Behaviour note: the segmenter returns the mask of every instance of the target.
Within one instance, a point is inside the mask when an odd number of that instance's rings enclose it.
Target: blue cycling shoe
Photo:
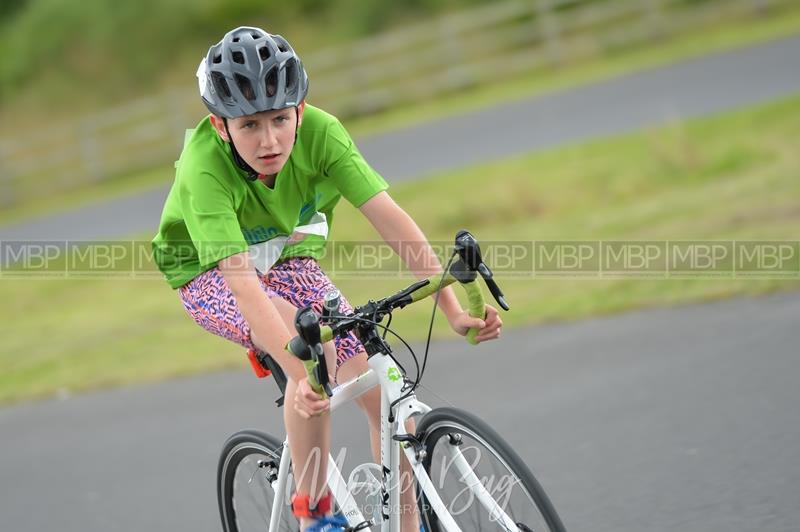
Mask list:
[[[306,532],[347,532],[352,529],[348,528],[348,523],[344,516],[340,513],[333,516],[324,517],[310,527],[306,529]],[[426,532],[424,525],[420,524],[420,532]],[[358,526],[354,530],[359,530],[363,526]],[[362,523],[362,525],[370,525],[367,523]]]
[[[320,519],[314,524],[306,529],[306,532],[346,532],[348,525],[347,520],[340,514],[332,516],[327,516]]]

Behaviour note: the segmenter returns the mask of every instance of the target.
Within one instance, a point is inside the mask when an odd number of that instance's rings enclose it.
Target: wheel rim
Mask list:
[[[428,454],[425,461],[426,469],[445,506],[462,529],[479,532],[507,530],[503,523],[492,518],[486,507],[480,503],[472,490],[462,480],[451,455],[451,449],[456,446],[472,466],[477,476],[501,507],[518,525],[516,530],[549,531],[549,527],[537,504],[535,495],[528,489],[506,460],[482,438],[469,429],[449,421],[432,425],[425,440]],[[429,531],[436,532],[443,529],[432,512],[425,512]],[[427,504],[423,496],[423,505]]]
[[[268,530],[275,494],[270,483],[270,478],[277,473],[280,457],[277,453],[265,448],[251,444],[244,444],[231,452],[225,466],[227,512],[230,518],[231,532],[251,532]],[[281,515],[279,530],[297,530],[300,525],[291,513],[287,496]],[[292,492],[292,478],[290,474],[287,484],[287,494]]]

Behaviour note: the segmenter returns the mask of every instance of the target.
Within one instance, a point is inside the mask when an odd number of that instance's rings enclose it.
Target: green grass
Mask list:
[[[392,195],[418,222],[432,240],[450,241],[457,228],[470,228],[482,241],[586,239],[773,239],[797,239],[800,220],[800,181],[797,177],[800,159],[795,140],[800,136],[800,95],[788,100],[629,135],[590,142],[444,174],[423,182],[393,187]],[[175,293],[161,280],[2,280],[0,290],[5,302],[0,315],[9,332],[0,339],[0,402],[9,402],[126,383],[141,382],[244,365],[243,349],[201,331],[185,314]],[[503,316],[509,327],[613,313],[630,309],[800,288],[798,281],[730,279],[615,280],[611,279],[510,279],[497,272],[514,311]],[[411,278],[374,279],[334,278],[351,301],[358,302],[385,294],[408,283]],[[355,210],[342,204],[332,238],[338,241],[376,240],[377,236]],[[431,306],[418,304],[399,313],[393,325],[411,339],[421,339]],[[441,319],[435,330],[436,337],[452,337]],[[472,195],[457,194],[455,190],[472,190]]]
[[[365,136],[476,110],[502,102],[508,102],[587,83],[599,81],[639,70],[660,66],[722,50],[727,50],[780,38],[800,32],[800,6],[784,9],[779,15],[757,20],[732,20],[702,32],[679,36],[665,41],[566,64],[556,70],[535,72],[504,83],[477,87],[369,116],[344,121],[354,135]],[[37,196],[14,207],[0,210],[0,223],[10,223],[45,214],[72,209],[99,200],[108,199],[169,182],[173,171],[170,163],[150,171],[126,176],[110,181],[86,185],[72,191],[57,194]]]

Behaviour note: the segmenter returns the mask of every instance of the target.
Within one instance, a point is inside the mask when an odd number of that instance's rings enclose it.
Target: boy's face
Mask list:
[[[267,111],[228,120],[228,129],[237,150],[244,161],[260,174],[274,176],[282,169],[289,157],[293,148],[298,114],[301,123],[304,109],[304,102],[300,103],[297,114],[294,108]],[[211,115],[211,121],[221,138],[226,141],[230,141],[221,118]]]

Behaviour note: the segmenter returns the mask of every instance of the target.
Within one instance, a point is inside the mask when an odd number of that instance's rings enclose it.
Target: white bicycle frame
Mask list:
[[[408,435],[405,427],[406,421],[414,415],[423,415],[431,411],[430,407],[417,400],[415,395],[411,394],[396,405],[394,422],[389,423],[390,405],[404,395],[402,373],[389,355],[379,353],[369,358],[370,370],[333,390],[330,408],[332,412],[378,385],[381,389],[381,469],[384,473],[382,480],[382,514],[384,518],[380,524],[380,532],[395,532],[400,530],[400,468],[400,448],[402,447],[420,487],[438,518],[440,526],[448,532],[462,532],[443,502],[412,446],[395,441],[394,437]],[[473,490],[477,500],[488,510],[492,519],[501,522],[506,529],[512,531],[518,530],[516,523],[498,504],[481,482],[457,446],[449,447],[450,458],[458,471],[461,480]],[[351,527],[366,521],[355,501],[333,457],[329,454],[327,482],[335,500]],[[277,532],[285,501],[291,462],[288,442],[284,440],[278,478],[271,484],[275,494],[268,532]],[[373,527],[361,529],[372,531]]]

